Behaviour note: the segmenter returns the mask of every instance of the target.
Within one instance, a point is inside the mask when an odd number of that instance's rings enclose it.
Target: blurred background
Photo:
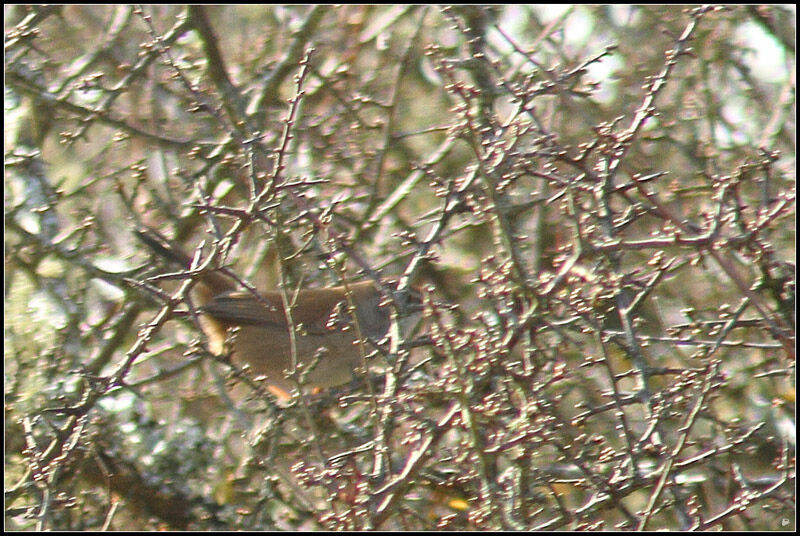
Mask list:
[[[6,530],[265,530],[316,529],[447,530],[640,529],[795,530],[795,8],[791,6],[690,7],[666,6],[251,6],[5,6],[4,252],[5,524]],[[184,283],[193,276],[160,263],[134,234],[147,225],[184,246],[196,259],[236,275],[245,288],[314,288],[376,276],[406,276],[423,294],[423,311],[368,359],[366,381],[278,405],[257,379],[210,352],[192,317]]]

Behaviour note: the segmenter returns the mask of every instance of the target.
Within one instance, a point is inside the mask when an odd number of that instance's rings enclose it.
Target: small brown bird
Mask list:
[[[370,280],[343,286],[301,290],[295,295],[289,292],[291,323],[295,328],[295,348],[296,362],[304,366],[315,364],[305,378],[309,388],[326,388],[347,383],[363,363],[364,352],[372,351],[368,343],[363,350],[359,343],[361,339],[380,340],[389,330],[391,306],[385,303],[377,285]],[[264,376],[271,392],[285,400],[295,384],[285,377],[292,367],[292,346],[290,340],[289,324],[280,291],[276,290],[260,292],[257,296],[248,291],[236,291],[234,281],[218,272],[210,271],[200,275],[193,295],[199,306],[201,327],[208,337],[211,351],[221,354],[226,341],[232,340],[232,360],[239,366],[248,365],[255,374]],[[191,261],[188,255],[151,230],[138,230],[139,237],[157,253],[185,269],[190,267]],[[354,318],[347,314],[350,299],[356,308]],[[238,328],[231,335],[230,328]]]

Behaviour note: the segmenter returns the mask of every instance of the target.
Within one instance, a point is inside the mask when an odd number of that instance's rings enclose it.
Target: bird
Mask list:
[[[371,280],[330,287],[306,289],[287,293],[290,302],[287,313],[282,292],[276,289],[263,291],[237,290],[234,280],[217,271],[208,270],[198,274],[198,281],[193,290],[193,300],[197,305],[200,327],[208,338],[209,348],[214,354],[223,355],[229,342],[234,365],[248,367],[256,375],[263,378],[268,390],[281,400],[288,400],[297,384],[286,376],[297,362],[303,370],[304,387],[317,391],[347,383],[353,379],[364,363],[364,355],[372,351],[372,345],[361,342],[377,342],[385,336],[390,326],[391,304],[383,296],[396,280],[388,280],[379,284]],[[191,269],[191,257],[151,228],[139,228],[136,235],[156,253],[185,270]],[[419,293],[415,288],[409,292],[409,303],[419,302]],[[355,314],[348,314],[352,302]],[[294,331],[294,345],[290,334]]]

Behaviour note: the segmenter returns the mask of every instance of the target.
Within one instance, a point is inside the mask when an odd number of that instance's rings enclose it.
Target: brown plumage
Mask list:
[[[390,322],[390,306],[384,304],[381,292],[371,280],[343,286],[301,290],[295,295],[289,291],[291,321],[295,329],[296,362],[306,366],[315,365],[306,378],[308,388],[326,388],[348,382],[362,365],[364,352],[370,352],[371,346],[361,347],[358,332],[364,338],[379,340],[387,333]],[[231,328],[238,328],[232,335],[232,359],[236,365],[248,365],[255,374],[265,376],[271,392],[285,399],[295,385],[284,376],[292,367],[292,352],[288,319],[280,291],[274,290],[259,292],[258,297],[248,291],[236,291],[234,281],[218,272],[210,271],[201,274],[193,294],[201,313],[200,322],[214,353],[221,354]],[[146,230],[137,233],[155,252],[186,269],[190,267],[191,261],[188,255],[152,231]],[[355,307],[354,319],[347,313],[351,300]]]

